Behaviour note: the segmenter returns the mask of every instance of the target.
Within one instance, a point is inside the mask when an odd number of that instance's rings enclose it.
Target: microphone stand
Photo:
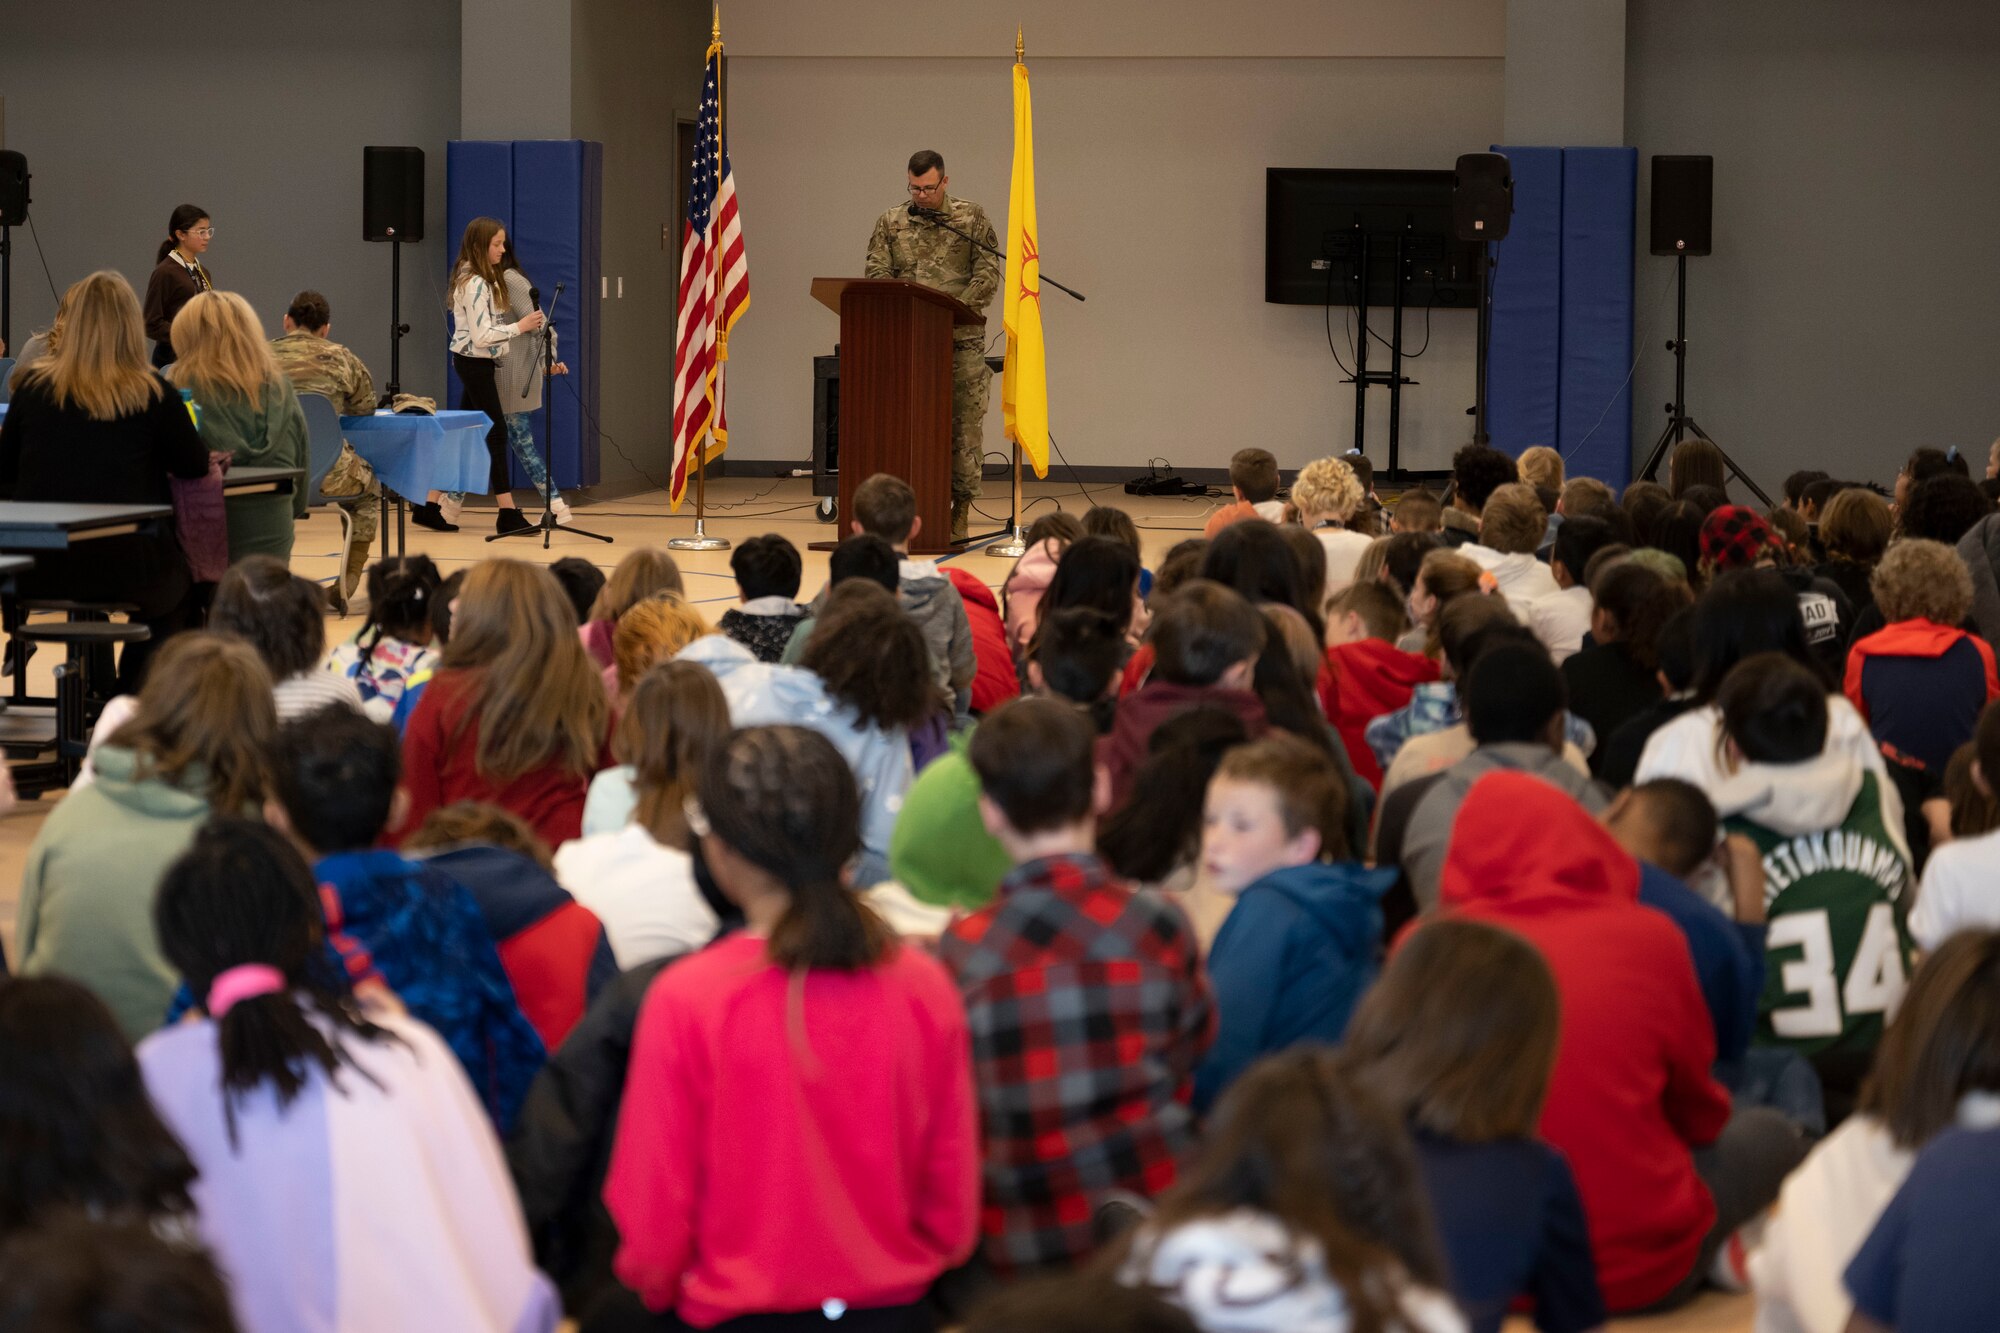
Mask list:
[[[489,543],[511,537],[530,537],[540,533],[545,551],[550,548],[552,534],[558,530],[610,544],[612,537],[572,526],[559,528],[553,509],[556,489],[554,479],[552,400],[553,396],[552,373],[555,364],[553,310],[566,286],[558,283],[539,336],[541,352],[538,362],[542,375],[543,396],[542,411],[544,433],[543,460],[545,470],[542,518],[537,524],[515,531],[490,535],[484,539]],[[532,372],[522,391],[522,398],[527,397],[535,382]],[[534,308],[541,309],[537,298]]]
[[[1005,527],[994,535],[1006,539],[986,549],[986,554],[998,558],[1018,558],[1026,553],[1025,534],[1019,523],[1022,507],[1021,454],[1018,440],[1012,443],[1012,482],[1009,519]],[[977,248],[1005,260],[1007,256],[1004,252],[946,221],[939,212],[918,207],[913,204],[908,211],[912,217],[928,225],[946,230],[964,239]],[[1082,302],[1087,299],[1083,294],[1055,280],[1042,271],[1040,281]]]

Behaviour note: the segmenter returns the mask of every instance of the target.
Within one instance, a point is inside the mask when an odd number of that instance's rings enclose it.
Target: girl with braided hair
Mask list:
[[[248,1330],[314,1328],[336,1333],[436,1330],[552,1330],[559,1317],[554,1291],[533,1266],[526,1231],[497,1141],[459,1063],[434,1031],[399,1012],[366,1012],[319,980],[326,926],[314,881],[299,853],[276,831],[247,819],[217,816],[161,883],[153,915],[162,950],[197,997],[197,1018],[160,1031],[140,1045],[138,1059],[151,1099],[196,1164],[197,1231],[230,1281],[239,1321]]]
[[[905,946],[847,887],[859,846],[859,796],[846,760],[824,736],[798,726],[741,729],[708,758],[686,812],[690,829],[723,894],[742,909],[748,925],[664,971],[648,992],[639,1019],[603,1198],[623,1240],[613,1266],[627,1290],[583,1320],[585,1332],[716,1326],[754,1315],[757,1329],[822,1328],[831,1317],[861,1333],[920,1333],[933,1327],[920,1302],[933,1281],[969,1256],[976,1237],[978,1144],[966,1019],[953,981],[929,954]]]

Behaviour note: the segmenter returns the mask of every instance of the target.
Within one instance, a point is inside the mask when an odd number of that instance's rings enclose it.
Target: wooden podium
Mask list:
[[[840,531],[847,532],[855,486],[875,473],[886,472],[906,480],[916,493],[920,528],[912,543],[913,554],[950,552],[954,328],[984,325],[984,317],[951,295],[905,279],[821,278],[811,281],[811,296],[840,316],[838,511]]]

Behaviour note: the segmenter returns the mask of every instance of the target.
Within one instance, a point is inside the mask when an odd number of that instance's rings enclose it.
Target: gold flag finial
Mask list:
[[[712,31],[712,41],[719,43],[721,40],[719,10],[719,0],[714,4],[714,13]]]
[[[1023,29],[1017,25],[1016,58],[1017,63],[1024,63],[1024,46]]]

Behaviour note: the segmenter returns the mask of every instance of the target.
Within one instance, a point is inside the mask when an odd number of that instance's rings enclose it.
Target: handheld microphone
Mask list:
[[[532,308],[538,311],[541,309],[541,294],[539,288],[531,285],[529,292]]]

